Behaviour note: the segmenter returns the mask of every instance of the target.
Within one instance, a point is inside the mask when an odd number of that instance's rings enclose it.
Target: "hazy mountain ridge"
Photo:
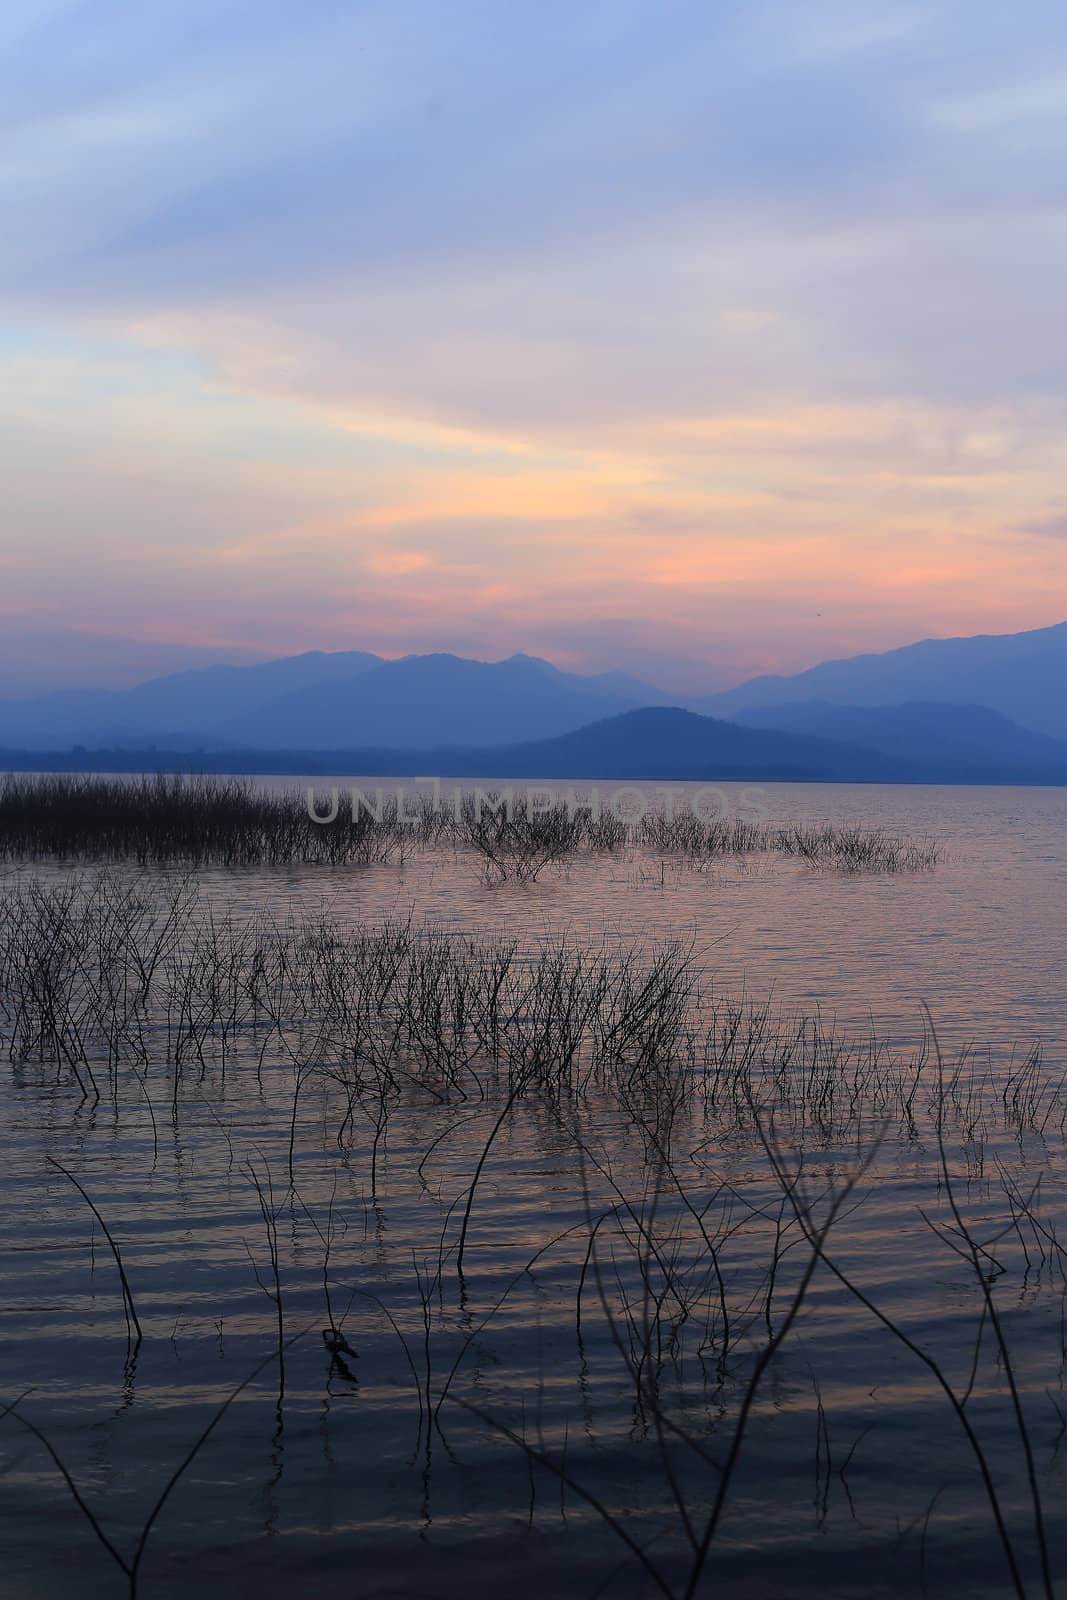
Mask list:
[[[886,652],[828,661],[795,675],[757,677],[735,688],[691,702],[695,709],[723,718],[759,708],[819,700],[845,706],[883,707],[921,701],[964,706],[979,705],[998,712],[1030,730],[1061,739],[1067,738],[1067,621],[1051,627],[1014,634],[927,640]]]
[[[920,702],[881,707],[852,707],[813,701],[736,712],[734,719],[738,724],[861,745],[897,763],[956,771],[973,770],[986,782],[1001,774],[1005,781],[1021,781],[1067,770],[1067,742],[1033,732],[986,707]]]
[[[281,696],[248,715],[216,730],[253,745],[301,743],[310,748],[364,745],[402,748],[413,745],[429,748],[442,743],[491,747],[571,732],[594,719],[630,709],[652,697],[663,700],[659,692],[640,686],[627,690],[612,682],[567,673],[535,658],[518,656],[492,664],[442,654],[404,658],[373,667],[353,684],[317,685]]]
[[[0,701],[0,746],[25,765],[35,756],[79,745],[102,753],[166,751],[168,758],[228,756],[244,770],[256,770],[256,757],[304,754],[289,770],[308,769],[314,753],[363,754],[379,763],[371,770],[431,770],[444,752],[474,774],[503,770],[488,753],[542,763],[541,776],[566,759],[574,776],[593,758],[621,771],[633,759],[645,775],[685,763],[695,774],[713,762],[751,759],[756,748],[720,731],[711,750],[706,723],[808,742],[808,749],[779,742],[773,757],[781,766],[840,770],[819,741],[852,751],[847,771],[895,781],[1064,782],[1067,746],[1053,735],[1060,723],[1067,734],[1067,623],[1026,634],[928,641],[882,654],[826,663],[795,676],[758,678],[725,693],[695,699],[671,695],[619,671],[583,676],[527,654],[488,664],[445,653],[388,660],[367,652],[313,652],[256,664],[186,669],[123,691],[69,690],[23,701]],[[698,719],[628,725],[642,736],[631,755],[607,751],[605,726],[629,712],[672,707]],[[957,701],[932,692],[939,683],[960,693]],[[672,727],[680,748],[671,752],[661,742]],[[989,685],[989,698],[979,699],[980,683]]]
[[[310,749],[375,745],[500,744],[569,732],[595,719],[646,704],[671,704],[671,696],[618,672],[585,677],[522,654],[489,664],[444,653],[387,660],[365,652],[311,653],[250,666],[189,669],[124,691],[67,690],[27,701],[0,701],[0,744],[31,750],[55,749],[67,745],[157,745],[173,750],[300,747]]]
[[[771,781],[985,783],[1019,782],[1067,784],[1067,745],[1044,741],[1053,751],[1043,766],[1032,764],[1011,776],[993,758],[983,765],[969,745],[954,757],[943,739],[926,752],[907,756],[810,734],[721,722],[680,708],[652,707],[621,713],[555,738],[494,747],[441,746],[415,749],[369,747],[323,750],[231,750],[210,754],[125,750],[51,754],[0,750],[0,760],[10,766],[59,771],[185,771],[401,778],[432,774],[446,779],[519,780],[553,779],[637,781]]]
[[[58,754],[35,764],[47,770],[172,770],[319,774],[403,777],[430,773],[444,778],[664,780],[750,778],[779,779],[877,779],[887,776],[886,763],[876,754],[816,738],[726,724],[677,707],[654,707],[628,711],[587,725],[563,736],[494,747],[443,746],[403,750],[379,746],[321,751],[235,751],[207,754],[126,750],[83,752],[72,761]],[[0,750],[0,759],[32,753]]]
[[[339,680],[351,682],[382,660],[373,654],[355,651],[334,653],[314,652],[246,666],[221,665],[188,669],[151,680],[127,690],[65,690],[28,700],[0,701],[0,741],[23,740],[28,748],[46,748],[50,742],[69,741],[79,743],[165,740],[178,749],[215,741],[215,728],[303,685],[325,687]]]

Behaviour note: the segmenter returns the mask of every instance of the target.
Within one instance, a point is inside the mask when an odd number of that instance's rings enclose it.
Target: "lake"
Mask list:
[[[0,877],[0,1029],[3,1039],[0,1408],[17,1403],[0,1430],[0,1597],[127,1595],[162,1595],[460,1595],[1042,1595],[1067,1580],[1065,1322],[1067,790],[765,785],[757,801],[774,822],[832,822],[938,840],[942,858],[922,872],[850,872],[768,854],[697,859],[630,847],[548,866],[534,882],[489,884],[471,852],[417,846],[383,865],[184,872],[9,862]],[[214,1417],[210,1430],[139,1542],[156,1502]],[[126,1298],[104,1224],[116,1242],[129,1286]],[[722,785],[728,811],[754,801]]]

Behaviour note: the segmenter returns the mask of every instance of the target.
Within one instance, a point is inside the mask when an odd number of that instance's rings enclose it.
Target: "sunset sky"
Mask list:
[[[6,0],[0,11],[0,472],[0,694],[88,682],[125,682],[187,662],[345,648],[503,656],[522,649],[583,670],[622,666],[672,687],[698,689],[927,636],[1040,627],[1067,618],[1067,26],[1050,1],[883,0],[480,0]]]

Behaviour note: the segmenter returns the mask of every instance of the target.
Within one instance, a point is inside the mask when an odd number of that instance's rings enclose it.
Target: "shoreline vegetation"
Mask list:
[[[395,795],[359,796],[349,790],[273,793],[256,788],[249,779],[162,775],[127,779],[7,774],[0,783],[0,860],[56,860],[234,868],[299,864],[337,866],[395,863],[414,850],[451,849],[468,853],[487,882],[534,881],[549,865],[562,865],[580,856],[642,851],[657,857],[705,861],[724,856],[775,855],[847,871],[928,871],[941,859],[941,848],[933,840],[833,824],[781,825],[737,816],[706,819],[688,811],[670,815],[652,812],[627,822],[609,808],[583,809],[558,801],[539,808],[506,800],[507,791],[468,792],[454,804],[440,804],[426,792],[406,797],[402,808]]]
[[[394,748],[282,749],[270,748],[168,749],[159,745],[49,749],[0,746],[0,771],[57,775],[236,777],[417,778],[430,768],[449,781],[545,781],[693,783],[697,782],[828,784],[851,786],[1067,788],[1067,759],[1045,762],[943,757],[895,761],[877,752],[862,752],[863,759],[832,763],[807,760],[730,759],[709,749],[687,759],[662,750],[637,758],[621,750],[601,759],[584,751],[580,741],[566,736],[549,758],[536,747],[475,747],[457,753],[453,748]]]

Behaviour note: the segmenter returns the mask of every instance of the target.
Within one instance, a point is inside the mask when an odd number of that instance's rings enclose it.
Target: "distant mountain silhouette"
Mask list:
[[[246,750],[203,752],[140,750],[83,750],[66,755],[0,750],[0,762],[12,767],[34,765],[43,770],[177,771],[401,776],[431,774],[449,778],[666,780],[731,778],[798,779],[887,778],[889,765],[877,754],[825,740],[732,725],[677,708],[657,707],[628,712],[596,722],[556,738],[492,747],[441,746],[429,749],[401,750],[378,746],[329,750]]]
[[[875,753],[823,739],[743,727],[674,707],[653,707],[626,712],[550,740],[530,741],[491,751],[437,750],[441,776],[471,776],[526,779],[697,780],[735,779],[826,780],[851,778],[877,780],[887,775],[887,763]]]
[[[575,735],[572,744],[540,756],[578,776],[588,760],[608,760],[606,735],[590,728],[629,711],[672,707],[750,728],[834,742],[865,751],[866,770],[910,782],[920,772],[958,782],[967,771],[978,781],[1060,781],[1063,754],[1053,741],[1067,737],[1067,628],[1065,624],[1024,634],[932,641],[881,654],[828,663],[792,677],[762,677],[722,694],[692,700],[668,694],[620,671],[584,676],[523,654],[490,664],[441,653],[388,661],[367,652],[309,653],[250,666],[220,666],[173,673],[125,691],[72,690],[22,701],[0,701],[0,747],[30,755],[73,747],[231,756],[253,771],[257,753],[422,752],[414,770],[427,770],[434,752],[513,751]],[[705,770],[686,723],[660,723],[654,739],[666,739],[670,728],[682,743],[674,753],[654,742],[639,754],[646,767],[662,770],[664,763]],[[755,746],[731,745],[724,733],[709,757],[715,760],[755,759]],[[828,754],[779,747],[775,760],[826,761]],[[490,770],[481,756],[471,771]]]
[[[1063,781],[1067,773],[1067,742],[1037,734],[984,707],[915,702],[895,707],[843,707],[815,701],[737,712],[736,721],[742,725],[840,741],[878,752],[895,765],[949,775],[950,781],[960,781],[960,774],[973,773],[977,782]]]
[[[655,706],[598,721],[557,738],[493,747],[444,746],[411,750],[371,747],[324,750],[238,750],[203,753],[89,749],[72,755],[0,751],[0,762],[15,768],[33,766],[47,770],[178,771],[385,777],[424,775],[498,782],[538,779],[640,781],[700,781],[999,782],[1067,783],[1067,747],[1016,730],[1028,754],[1028,764],[1009,776],[1001,753],[980,760],[974,739],[953,753],[933,732],[941,708],[920,708],[928,740],[923,750],[909,747],[901,726],[899,746],[893,751],[802,733],[730,724],[677,708]],[[1005,723],[998,733],[1001,751],[1009,737]],[[1048,756],[1043,766],[1036,761],[1039,748]],[[873,732],[886,739],[886,722]]]
[[[662,704],[666,697],[617,675],[595,678],[563,672],[546,662],[523,655],[489,664],[443,654],[410,657],[377,665],[354,682],[304,688],[269,701],[253,711],[214,730],[253,745],[297,745],[318,749],[342,746],[431,747],[442,743],[491,747],[523,739],[545,738],[576,729],[594,718],[615,713],[655,698]]]
[[[52,749],[68,744],[135,746],[154,744],[170,750],[260,748],[318,749],[375,745],[407,748],[445,743],[491,745],[564,733],[592,720],[640,705],[669,703],[670,697],[621,673],[586,676],[565,672],[545,661],[520,654],[495,664],[473,661],[446,654],[407,657],[392,662],[364,652],[311,653],[252,666],[197,669],[156,679],[129,691],[65,691],[29,701],[0,702],[0,743],[30,750]]]
[[[820,700],[842,706],[885,707],[920,700],[969,707],[979,705],[997,711],[1028,729],[1057,738],[1067,738],[1067,624],[1015,634],[925,641],[883,653],[830,661],[793,676],[760,676],[735,688],[689,703],[710,715],[729,718],[752,709]]]
[[[131,743],[163,742],[176,749],[205,744],[235,743],[235,734],[218,735],[215,730],[232,726],[272,699],[305,687],[329,690],[339,681],[350,683],[381,663],[380,656],[354,651],[333,653],[313,652],[248,666],[223,665],[186,670],[154,679],[128,690],[68,690],[26,700],[0,702],[0,741],[23,744],[27,749],[46,748],[61,743]]]

